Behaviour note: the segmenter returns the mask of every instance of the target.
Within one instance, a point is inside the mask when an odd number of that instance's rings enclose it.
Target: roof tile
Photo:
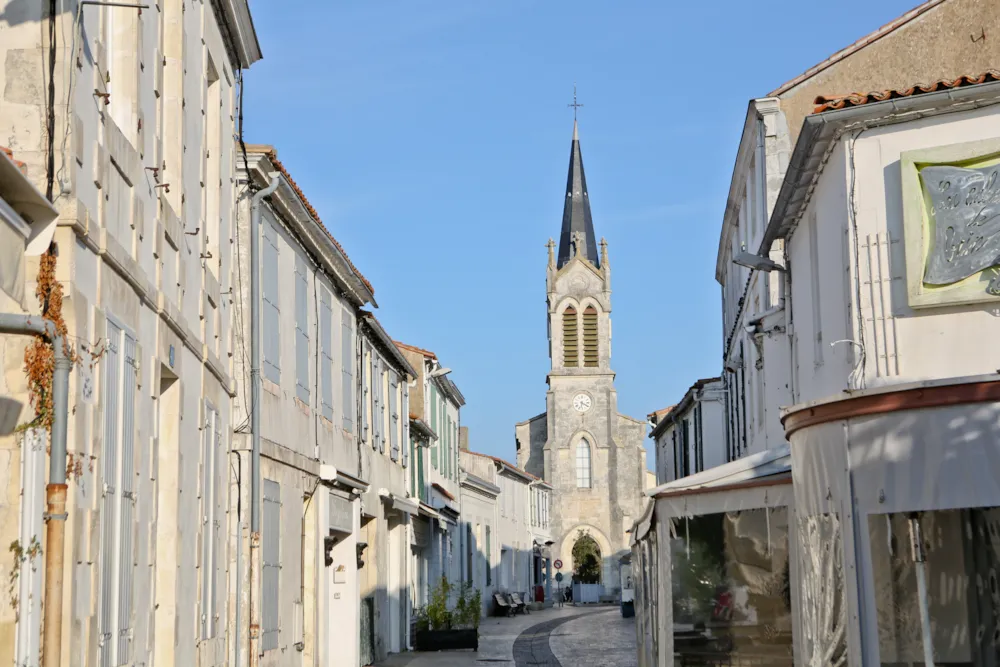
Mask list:
[[[948,89],[976,85],[993,81],[1000,81],[1000,70],[990,70],[984,73],[976,75],[964,75],[952,80],[941,80],[928,84],[917,84],[907,88],[895,90],[883,90],[864,93],[857,93],[841,96],[819,96],[813,101],[817,105],[813,113],[819,113],[899,98],[908,97]]]
[[[277,151],[273,146],[265,145],[247,145],[247,151],[267,155],[271,162],[285,178],[312,217],[318,222],[341,253],[354,273],[364,284],[373,295],[375,290],[372,285],[352,262],[344,249],[322,221],[319,215],[283,164],[277,157]]]

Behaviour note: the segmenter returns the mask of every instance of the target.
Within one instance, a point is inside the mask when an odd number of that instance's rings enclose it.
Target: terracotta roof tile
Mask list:
[[[397,346],[403,349],[415,352],[429,358],[437,359],[436,354],[430,351],[414,346],[403,343],[399,341],[393,341]]]
[[[663,409],[654,411],[654,412],[648,414],[647,417],[649,419],[657,419],[670,413],[676,405],[670,405]]]
[[[885,101],[891,99],[907,97],[953,88],[976,85],[993,81],[1000,81],[1000,70],[991,70],[978,75],[964,75],[952,80],[941,80],[928,84],[918,84],[905,89],[872,91],[865,93],[857,93],[841,96],[819,96],[813,101],[817,105],[813,113],[819,113],[872,103]]]
[[[455,496],[446,490],[440,483],[434,482],[431,486],[448,499],[452,501],[456,500]]]
[[[4,146],[0,146],[0,151],[7,155],[7,156],[24,175],[27,176],[27,164],[14,158],[13,150],[8,147]]]
[[[373,295],[375,290],[372,285],[351,261],[343,247],[330,232],[316,211],[285,167],[277,157],[277,150],[271,145],[247,144],[247,152],[266,154],[271,162],[285,178],[312,217],[318,222],[341,253],[354,273],[364,284]]]
[[[463,450],[467,453],[484,458],[490,459],[495,462],[500,463],[537,481],[543,482],[546,481],[503,459],[498,457],[469,450]]]

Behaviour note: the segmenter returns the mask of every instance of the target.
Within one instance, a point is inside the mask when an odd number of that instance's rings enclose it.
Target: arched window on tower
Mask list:
[[[578,316],[574,307],[570,306],[565,309],[562,316],[563,322],[563,345],[564,367],[579,367],[579,361]]]
[[[583,336],[584,366],[589,367],[599,367],[598,323],[598,314],[596,308],[589,306],[584,310],[583,321]]]
[[[577,488],[591,488],[591,450],[590,443],[583,437],[577,445],[576,460],[576,466]]]

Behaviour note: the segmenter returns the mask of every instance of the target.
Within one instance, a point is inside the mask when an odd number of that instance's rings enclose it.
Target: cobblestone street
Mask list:
[[[637,663],[634,619],[622,619],[618,607],[566,607],[562,609],[551,609],[513,618],[485,618],[480,630],[480,648],[478,652],[465,651],[399,654],[378,665],[382,667],[464,667],[492,665],[503,667],[635,667]]]

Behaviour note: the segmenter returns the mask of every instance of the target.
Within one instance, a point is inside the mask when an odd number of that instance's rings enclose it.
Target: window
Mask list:
[[[136,340],[112,321],[108,320],[104,383],[104,402],[103,483],[100,585],[101,667],[130,663],[132,605],[134,596],[133,544],[135,503],[134,486],[135,473],[133,453],[135,421],[134,405],[137,385]]]
[[[588,306],[584,312],[583,319],[584,367],[597,367],[599,358],[598,329],[598,314],[596,309],[592,306]]]
[[[591,488],[591,448],[589,442],[585,439],[581,439],[577,445],[576,460],[576,466],[577,488]]]
[[[224,517],[224,509],[221,502],[222,494],[217,480],[220,470],[224,470],[221,459],[221,425],[219,412],[206,402],[202,436],[203,448],[201,458],[202,471],[201,500],[202,519],[201,606],[201,636],[204,640],[215,636],[218,617],[216,589],[218,585],[221,542],[221,528]]]
[[[296,396],[302,401],[308,405],[310,400],[309,381],[309,346],[308,323],[308,281],[306,263],[300,255],[296,255],[295,260],[295,340],[296,362]]]
[[[390,458],[395,461],[399,459],[399,426],[398,401],[397,396],[399,388],[398,376],[395,371],[389,370],[389,405],[390,421],[389,425],[390,443]]]
[[[466,573],[467,581],[470,585],[474,585],[473,554],[474,556],[473,545],[473,530],[471,524],[466,524]]]
[[[262,650],[266,651],[278,648],[279,620],[280,527],[280,485],[273,480],[263,479],[263,495],[262,530],[263,534],[262,565],[262,584],[263,590],[261,607],[262,611]]]
[[[351,318],[351,314],[346,308],[343,312],[342,327],[342,373],[343,427],[348,432],[353,432],[354,396],[353,364],[355,344],[353,323]]]
[[[576,310],[571,306],[566,308],[563,314],[563,341],[564,367],[579,367],[578,332],[578,319]]]
[[[262,262],[262,286],[263,306],[262,313],[263,339],[264,377],[274,383],[280,383],[280,323],[277,233],[273,225],[266,221],[263,225]]]
[[[333,421],[333,368],[332,349],[333,345],[332,334],[332,311],[331,307],[332,295],[326,288],[320,290],[320,311],[319,315],[320,321],[319,325],[320,349],[320,367],[318,371],[320,375],[321,395],[321,407],[323,416],[328,420]]]

